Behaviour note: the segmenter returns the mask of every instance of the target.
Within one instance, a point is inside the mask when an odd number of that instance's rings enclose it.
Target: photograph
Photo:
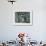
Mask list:
[[[18,25],[32,25],[32,12],[15,12],[15,24]]]

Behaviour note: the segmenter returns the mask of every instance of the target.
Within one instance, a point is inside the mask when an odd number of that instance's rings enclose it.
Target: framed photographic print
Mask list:
[[[32,10],[31,12],[27,11],[26,12],[24,11],[19,11],[15,12],[15,25],[32,25],[32,19],[33,15],[32,14]]]

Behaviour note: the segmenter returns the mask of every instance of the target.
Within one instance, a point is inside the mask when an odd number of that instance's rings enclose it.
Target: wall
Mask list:
[[[38,40],[36,41],[44,40],[42,41],[46,40],[46,35],[45,37],[46,33],[46,20],[45,22],[46,18],[46,1],[44,0],[17,0],[16,3],[13,4],[13,5],[9,2],[6,0],[0,0],[0,40],[12,40],[10,39],[14,40],[17,36],[18,32],[25,32],[31,35],[31,38],[34,40]],[[15,26],[13,23],[13,18],[16,10],[17,12],[19,10],[25,10],[29,11],[33,10],[33,25],[31,26]]]

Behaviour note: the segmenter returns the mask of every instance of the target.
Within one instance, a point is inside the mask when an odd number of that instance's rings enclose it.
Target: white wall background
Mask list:
[[[30,34],[32,39],[35,40],[39,41],[42,40],[44,40],[42,41],[46,40],[46,0],[17,0],[15,4],[14,2],[14,5],[13,5],[6,0],[0,0],[0,40],[15,40],[15,39],[17,36],[18,32],[25,32]],[[29,10],[29,11],[33,10],[33,25],[31,26],[15,26],[13,23],[13,17],[15,13],[15,11],[19,11],[17,10]]]

